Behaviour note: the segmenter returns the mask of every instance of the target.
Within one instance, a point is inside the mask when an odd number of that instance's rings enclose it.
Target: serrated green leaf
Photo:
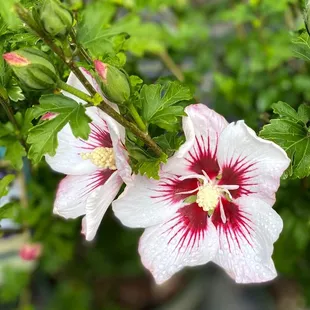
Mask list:
[[[274,113],[278,114],[283,117],[284,117],[298,121],[300,120],[300,118],[297,112],[291,106],[284,102],[280,101],[271,105],[274,111]]]
[[[183,107],[171,107],[174,105],[182,101],[190,100],[192,97],[190,90],[186,87],[177,82],[170,82],[163,86],[158,84],[148,85],[144,85],[141,91],[140,96],[141,103],[142,109],[142,116],[146,123],[150,123],[155,124],[165,129],[174,129],[173,125],[169,128],[168,118],[171,118],[173,124],[176,122],[172,119],[183,115]]]
[[[7,195],[8,191],[8,186],[15,178],[16,177],[12,174],[9,174],[7,175],[0,180],[0,197],[2,197],[6,195]]]
[[[184,116],[185,115],[183,106],[173,106],[166,108],[157,112],[153,117],[151,122],[162,128],[166,130],[171,132],[173,131],[177,131],[180,121],[180,117]]]
[[[270,124],[264,126],[262,131],[260,132],[260,136],[274,142],[283,148],[287,153],[291,160],[290,166],[286,172],[285,176],[289,176],[293,178],[303,178],[310,175],[310,137],[307,126],[305,124],[305,119],[304,114],[306,109],[308,112],[307,108],[301,108],[301,112],[297,114],[292,112],[292,108],[288,104],[279,103],[274,106],[274,112],[283,116],[279,119],[274,119],[270,121]]]
[[[161,164],[166,162],[167,160],[167,156],[164,156],[160,158],[154,158],[151,160],[146,161],[140,164],[138,170],[141,175],[145,175],[149,178],[152,178],[157,180],[160,178],[159,175],[160,166]]]
[[[305,124],[307,124],[307,123],[310,119],[310,106],[306,105],[307,104],[303,104],[299,106],[298,111],[298,115],[301,121]]]
[[[177,133],[172,132],[168,132],[170,133],[167,133],[157,137],[154,137],[153,139],[161,148],[168,156],[171,156],[175,151],[179,149],[179,148],[184,142],[184,136]]]
[[[44,154],[49,153],[52,157],[55,153],[58,144],[57,139],[57,134],[68,122],[75,137],[80,137],[83,139],[87,139],[90,132],[89,122],[92,120],[86,115],[84,106],[69,98],[61,95],[51,95],[43,95],[40,100],[40,105],[34,108],[37,112],[35,113],[37,117],[48,112],[58,114],[56,117],[50,120],[46,120],[42,122],[30,129],[27,141],[31,145],[28,153],[28,157],[33,160],[34,163],[38,163]]]

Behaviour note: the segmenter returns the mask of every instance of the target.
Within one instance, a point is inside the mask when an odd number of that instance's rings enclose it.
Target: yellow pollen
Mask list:
[[[208,212],[212,212],[218,204],[221,192],[219,188],[215,186],[209,185],[211,184],[207,184],[201,187],[200,187],[198,192],[196,201],[199,206],[205,211]]]
[[[81,153],[81,157],[85,160],[89,159],[95,165],[100,168],[107,168],[112,170],[116,170],[115,158],[114,155],[113,148],[101,147],[96,147],[92,152],[88,153]]]

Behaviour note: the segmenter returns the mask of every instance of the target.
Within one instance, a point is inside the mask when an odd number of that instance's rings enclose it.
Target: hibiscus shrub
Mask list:
[[[0,220],[11,220],[9,229],[2,228],[4,235],[27,235],[18,250],[21,264],[32,263],[32,268],[16,268],[12,266],[2,270],[5,285],[0,295],[5,303],[19,297],[21,309],[32,309],[29,291],[38,279],[56,293],[48,301],[50,309],[74,308],[85,309],[115,302],[118,298],[110,293],[127,278],[150,274],[157,284],[163,284],[185,267],[203,265],[211,261],[221,267],[236,283],[260,283],[272,280],[280,273],[299,282],[303,287],[304,301],[310,300],[307,291],[310,282],[310,272],[307,257],[310,248],[309,231],[310,120],[308,63],[310,56],[308,17],[309,3],[304,6],[296,0],[277,2],[266,0],[234,4],[225,0],[213,1],[129,1],[98,0],[89,2],[49,0],[8,0],[0,10],[0,104],[0,146],[4,152],[1,164],[0,198],[6,198],[0,209]],[[7,198],[12,185],[19,188],[18,199]],[[97,288],[108,286],[101,296]],[[144,230],[128,230],[125,226]],[[39,267],[33,273],[33,264]]]

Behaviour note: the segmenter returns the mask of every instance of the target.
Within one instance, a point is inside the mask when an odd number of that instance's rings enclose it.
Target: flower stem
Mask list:
[[[182,82],[185,80],[184,74],[183,73],[179,66],[177,65],[171,57],[166,50],[158,54],[162,61],[165,65],[178,80]]]
[[[101,104],[100,107],[103,111],[113,118],[119,123],[129,130],[139,138],[147,145],[151,148],[156,155],[159,156],[163,155],[164,153],[161,149],[152,139],[147,133],[142,131],[134,124],[130,122],[123,117],[114,110],[113,108],[106,104]]]
[[[132,103],[129,103],[128,105],[128,109],[131,115],[135,121],[138,127],[144,132],[146,132],[147,129],[146,126],[138,113],[135,107]]]
[[[66,91],[71,94],[72,94],[89,103],[95,104],[96,103],[93,97],[90,96],[83,92],[78,89],[71,86],[59,79],[57,82],[57,86],[61,89]]]

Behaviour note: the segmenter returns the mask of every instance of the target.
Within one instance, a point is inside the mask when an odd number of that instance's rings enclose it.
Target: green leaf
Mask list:
[[[50,112],[58,114],[55,118],[41,122],[37,125],[30,129],[27,141],[31,145],[28,153],[28,157],[33,160],[34,163],[38,163],[44,154],[48,153],[52,156],[55,155],[56,149],[58,144],[57,139],[57,134],[68,122],[75,137],[80,137],[83,139],[87,139],[90,132],[89,122],[92,120],[86,115],[84,106],[69,98],[61,95],[43,95],[40,100],[40,105],[34,108],[37,112],[33,112],[37,117],[46,113]]]
[[[160,168],[160,164],[163,162],[160,160],[159,160],[153,159],[155,160],[143,162],[140,166],[139,168],[139,172],[141,175],[145,175],[149,178],[152,178],[157,180],[159,179],[159,175],[158,172]]]
[[[6,1],[1,1],[1,8],[0,13],[5,22],[8,26],[9,28],[14,29],[15,29],[22,24],[21,23],[19,19],[18,20],[17,15],[14,10],[14,4],[19,1],[15,0],[4,0]]]
[[[273,104],[272,107],[274,112],[284,118],[284,117],[298,121],[300,120],[299,114],[295,111],[296,110],[286,103],[281,101],[278,102]]]
[[[308,105],[303,104],[299,106],[298,111],[298,116],[301,121],[305,124],[307,124],[307,123],[310,119],[310,106]]]
[[[171,132],[164,134],[157,137],[154,137],[153,139],[161,148],[168,156],[171,156],[175,151],[179,149],[179,148],[184,142],[184,136],[177,133]]]
[[[8,191],[8,187],[11,182],[15,179],[15,176],[13,174],[9,174],[7,175],[3,178],[0,181],[0,197],[2,197],[6,195],[7,195]]]
[[[7,89],[8,95],[11,100],[15,102],[21,101],[25,99],[25,95],[24,97],[22,90],[19,86],[15,85],[12,85]]]
[[[23,157],[27,155],[25,149],[17,139],[16,136],[9,135],[4,137],[0,138],[0,145],[5,146],[6,148],[4,159],[10,161],[13,167],[18,170],[21,170],[23,166]]]
[[[13,132],[13,129],[11,124],[10,123],[4,124],[0,123],[0,137],[6,136],[7,135]]]
[[[151,156],[149,152],[138,145],[138,141],[132,141],[129,137],[126,141],[126,147],[128,151],[130,157],[131,163],[133,170],[136,174],[140,173],[141,175],[145,175],[149,178],[159,179],[159,172],[160,164],[166,162],[169,157],[165,154],[160,157]],[[135,137],[132,138],[135,139]]]
[[[15,202],[10,202],[0,207],[0,220],[6,218],[14,218],[14,217],[16,214],[16,207],[19,205]],[[1,225],[0,227],[1,229]]]
[[[163,109],[157,112],[152,119],[152,123],[156,124],[158,126],[171,132],[173,131],[177,131],[180,123],[180,117],[184,116],[185,115],[183,106],[174,106]]]
[[[169,82],[165,85],[154,84],[152,85],[144,85],[142,89],[140,94],[140,98],[142,109],[142,116],[145,121],[149,124],[151,123],[168,130],[173,130],[178,117],[183,116],[183,107],[179,106],[175,107],[171,107],[178,103],[186,100],[190,100],[192,97],[190,90],[186,87],[177,82]],[[171,126],[169,126],[169,119],[171,119]]]
[[[136,22],[129,25],[126,30],[129,33],[130,37],[125,44],[125,48],[135,55],[141,57],[143,56],[145,52],[159,53],[164,51],[165,47],[164,42],[164,38],[163,32],[161,28],[158,24],[148,23],[142,23],[137,19]]]
[[[96,57],[117,53],[122,49],[128,50],[137,56],[141,56],[147,51],[155,53],[163,52],[164,48],[164,41],[163,30],[158,24],[152,23],[142,23],[139,16],[135,14],[128,14],[117,20],[112,25],[110,24],[116,11],[116,7],[108,3],[103,3],[99,1],[91,3],[87,6],[82,15],[82,20],[78,27],[77,36],[79,42],[88,49]],[[120,40],[121,44],[112,41],[121,34]],[[125,38],[121,35],[125,34],[126,34]]]
[[[310,61],[310,38],[307,32],[306,31],[299,35],[299,36],[292,39],[293,46],[292,48],[294,56],[298,58],[302,59],[306,61]]]
[[[307,116],[309,112],[308,107],[302,105],[299,107],[298,114],[295,110],[285,103],[279,102],[273,105],[274,112],[282,116],[280,117],[282,118],[270,120],[270,124],[264,126],[260,134],[261,137],[272,141],[281,146],[287,153],[291,160],[290,166],[286,172],[284,177],[303,178],[310,175],[310,137],[307,126]]]

